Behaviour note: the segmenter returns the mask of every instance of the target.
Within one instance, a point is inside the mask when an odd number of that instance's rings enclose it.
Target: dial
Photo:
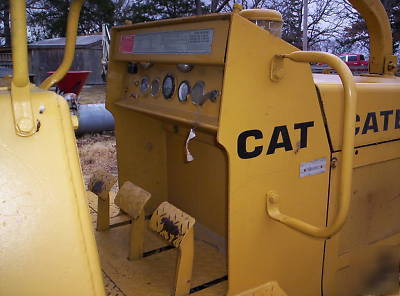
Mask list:
[[[197,81],[193,87],[192,90],[192,103],[195,104],[199,104],[199,101],[201,101],[204,94],[205,84],[203,81]]]
[[[146,94],[147,94],[150,89],[150,81],[148,77],[143,77],[140,82],[140,89],[141,93]]]
[[[178,90],[178,98],[180,102],[183,102],[187,101],[187,98],[190,93],[190,86],[188,82],[189,81],[184,81],[180,83]]]
[[[160,80],[157,78],[153,80],[151,84],[151,95],[154,97],[158,95],[160,88]]]
[[[164,96],[166,99],[170,99],[172,96],[174,92],[175,88],[175,82],[174,77],[170,75],[166,75],[163,81],[162,90],[162,92]]]

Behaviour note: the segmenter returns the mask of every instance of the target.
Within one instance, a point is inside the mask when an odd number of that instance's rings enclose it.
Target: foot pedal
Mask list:
[[[175,283],[172,295],[179,296],[189,295],[191,283],[194,251],[194,236],[193,227],[195,223],[195,219],[177,208],[168,202],[163,202],[154,212],[150,221],[150,228],[176,248],[178,248],[178,255],[176,269]]]
[[[136,185],[129,181],[126,181],[120,189],[117,194],[115,200],[115,204],[124,212],[129,215],[132,219],[131,231],[130,238],[130,243],[128,259],[131,260],[135,260],[139,259],[143,257],[143,246],[144,236],[145,218],[144,207],[145,205],[151,197],[151,194],[140,187]]]
[[[110,203],[110,199],[109,195],[111,189],[117,181],[116,177],[102,170],[98,170],[94,172],[89,181],[88,187],[89,191],[90,191],[97,195],[98,199],[97,220],[97,231],[103,231],[109,229],[110,217],[110,208],[109,210]]]

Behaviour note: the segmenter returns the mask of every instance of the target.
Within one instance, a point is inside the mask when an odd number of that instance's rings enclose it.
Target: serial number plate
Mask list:
[[[208,54],[212,52],[213,34],[213,29],[201,29],[199,30],[169,31],[148,33],[144,33],[128,35],[123,35],[121,38],[121,45],[120,50],[122,53],[145,54]]]
[[[305,162],[300,164],[300,177],[303,177],[310,176],[322,173],[326,171],[326,158],[322,158],[309,162]]]

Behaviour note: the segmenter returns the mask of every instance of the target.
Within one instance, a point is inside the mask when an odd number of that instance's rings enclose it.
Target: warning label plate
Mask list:
[[[208,54],[212,52],[213,34],[213,29],[201,29],[199,30],[169,31],[125,35],[121,36],[121,46],[124,42],[124,46],[119,47],[122,53],[127,53],[128,49],[132,50],[128,53],[141,54]]]
[[[313,161],[301,163],[300,166],[300,177],[303,177],[310,176],[322,173],[326,171],[326,162],[327,162],[326,158],[322,158]]]

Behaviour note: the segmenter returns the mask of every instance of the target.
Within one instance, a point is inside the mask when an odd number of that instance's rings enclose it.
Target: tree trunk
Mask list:
[[[202,8],[202,4],[201,0],[195,0],[196,10],[196,15],[202,15],[203,13]]]

